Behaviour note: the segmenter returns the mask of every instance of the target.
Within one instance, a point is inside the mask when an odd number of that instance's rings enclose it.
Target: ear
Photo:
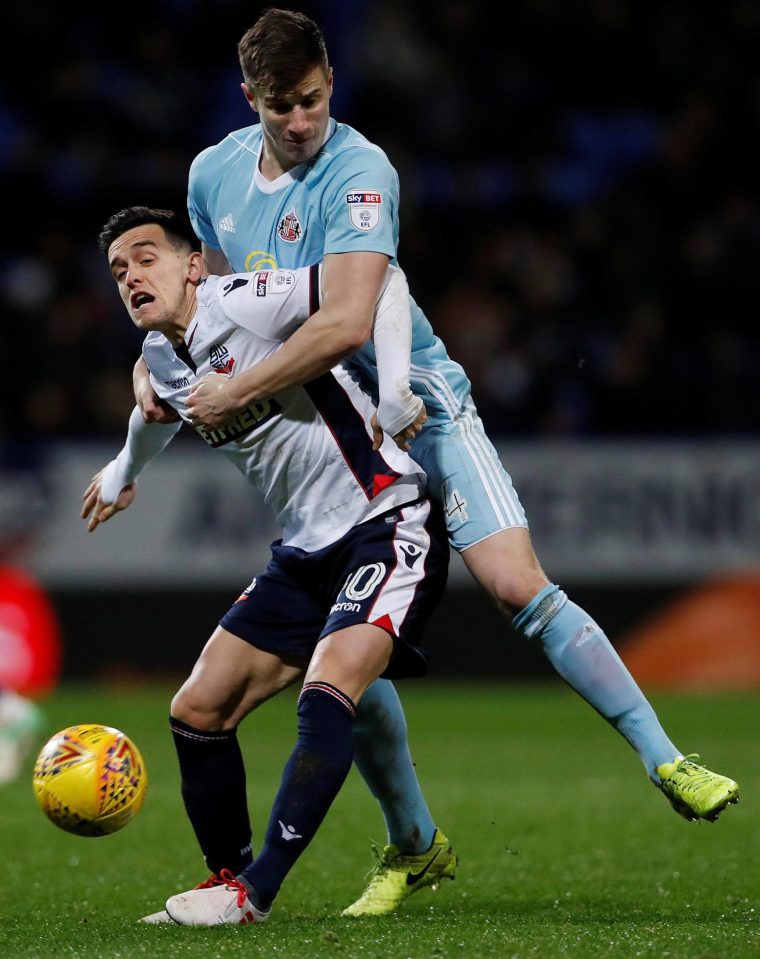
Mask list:
[[[328,99],[331,98],[333,91],[333,81],[334,83],[333,68],[328,66],[327,71],[327,77],[328,95]]]
[[[189,256],[187,262],[187,277],[190,282],[197,285],[203,277],[204,273],[203,268],[204,265],[202,252],[194,251]]]
[[[247,83],[245,81],[241,83],[241,89],[249,105],[253,111],[258,113],[257,103],[255,94],[250,89]]]

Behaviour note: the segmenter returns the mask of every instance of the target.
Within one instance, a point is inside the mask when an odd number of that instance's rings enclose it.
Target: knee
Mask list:
[[[549,584],[549,580],[540,569],[527,568],[523,570],[516,570],[500,569],[494,570],[486,587],[493,600],[504,615],[511,619],[529,604],[536,595]]]
[[[206,702],[191,689],[187,689],[183,687],[174,696],[171,703],[171,716],[196,729],[212,732],[229,728],[229,717],[224,709]]]

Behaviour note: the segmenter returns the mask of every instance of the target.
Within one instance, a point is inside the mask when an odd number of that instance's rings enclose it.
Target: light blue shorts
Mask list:
[[[474,404],[470,398],[465,404],[460,414],[452,421],[430,420],[413,444],[411,455],[428,474],[428,492],[442,503],[445,511],[449,540],[453,548],[459,552],[504,529],[528,526],[525,514],[509,475],[504,469],[492,444],[488,438]]]

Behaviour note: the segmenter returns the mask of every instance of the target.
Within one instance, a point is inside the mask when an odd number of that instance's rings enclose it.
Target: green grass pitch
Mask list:
[[[164,959],[349,957],[353,959],[522,959],[562,957],[740,959],[760,956],[760,836],[757,798],[760,794],[759,695],[656,695],[651,698],[670,734],[685,752],[699,751],[706,764],[739,780],[743,799],[714,823],[688,823],[672,812],[665,798],[649,784],[634,753],[592,710],[562,685],[442,684],[423,679],[398,684],[407,709],[413,753],[434,816],[462,858],[456,881],[412,896],[401,913],[387,919],[345,920],[338,914],[360,891],[371,863],[370,840],[385,840],[381,816],[354,770],[318,835],[287,880],[267,925],[200,930],[136,924],[137,917],[161,908],[166,897],[205,878],[205,870],[182,809],[167,716],[172,687],[62,687],[45,702],[49,734],[76,722],[100,722],[121,728],[136,740],[151,775],[147,802],[138,817],[119,834],[97,839],[76,838],[53,827],[38,808],[31,792],[31,758],[22,780],[0,789],[0,956],[28,959]],[[255,844],[259,840],[295,731],[295,694],[289,691],[251,716],[240,732],[248,769]]]

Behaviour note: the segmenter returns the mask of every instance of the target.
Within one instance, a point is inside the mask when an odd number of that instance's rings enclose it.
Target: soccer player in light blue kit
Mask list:
[[[190,172],[188,208],[211,273],[309,265],[323,258],[323,299],[321,308],[271,357],[245,372],[200,381],[187,404],[196,422],[217,427],[236,410],[290,385],[304,383],[349,357],[371,387],[378,380],[370,338],[372,310],[388,262],[397,262],[399,186],[397,175],[385,154],[355,130],[329,117],[333,78],[320,28],[301,13],[275,9],[266,11],[240,41],[238,51],[244,79],[242,91],[261,122],[233,133],[196,156]],[[738,797],[738,785],[685,757],[667,736],[653,710],[600,627],[545,575],[533,550],[525,516],[516,493],[478,417],[464,369],[452,361],[419,307],[413,302],[412,387],[428,414],[409,404],[408,422],[388,421],[379,404],[378,423],[412,454],[429,475],[429,490],[445,504],[450,540],[472,573],[525,638],[539,643],[560,676],[617,729],[638,754],[649,776],[685,819],[712,819]],[[369,887],[343,915],[378,915],[393,911],[409,893],[437,879],[445,839],[431,819],[409,759],[403,712],[389,682],[379,680],[361,702],[367,711],[357,724],[356,763],[382,807],[390,841]],[[144,387],[142,401],[145,416],[158,415]]]

